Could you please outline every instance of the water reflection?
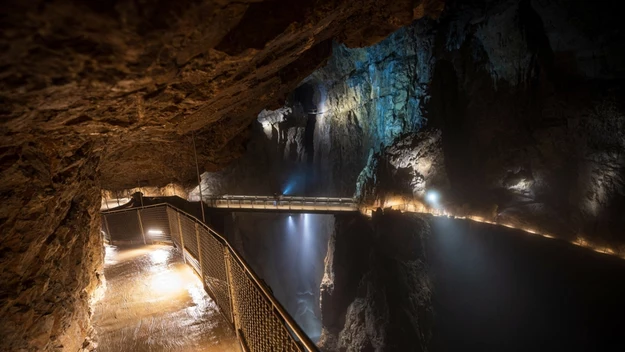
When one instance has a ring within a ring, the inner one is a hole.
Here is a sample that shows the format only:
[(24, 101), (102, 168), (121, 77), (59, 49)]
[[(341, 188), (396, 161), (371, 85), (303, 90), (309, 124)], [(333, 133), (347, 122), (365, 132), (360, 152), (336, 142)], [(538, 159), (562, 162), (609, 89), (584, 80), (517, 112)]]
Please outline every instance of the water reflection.
[[(294, 269), (298, 278), (296, 287), (294, 312), (290, 312), (294, 318), (311, 339), (316, 342), (319, 339), (321, 331), (321, 324), (318, 306), (318, 296), (314, 294), (319, 291), (319, 283), (315, 278), (319, 275), (318, 270), (319, 263), (314, 262), (319, 261), (318, 250), (316, 246), (311, 242), (315, 241), (315, 234), (320, 230), (318, 226), (323, 215), (307, 214), (288, 215), (286, 229), (287, 231), (286, 236), (288, 240), (286, 244), (288, 250), (294, 253)], [(319, 235), (320, 240), (327, 240), (325, 236)]]
[(104, 298), (94, 306), (93, 324), (98, 334), (99, 343), (98, 352), (145, 351), (213, 351), (240, 352), (234, 333), (219, 311), (215, 303), (205, 293), (201, 281), (189, 266), (183, 264), (179, 254), (172, 246), (150, 245), (148, 246), (120, 247), (106, 246), (105, 276), (107, 280), (107, 286)]

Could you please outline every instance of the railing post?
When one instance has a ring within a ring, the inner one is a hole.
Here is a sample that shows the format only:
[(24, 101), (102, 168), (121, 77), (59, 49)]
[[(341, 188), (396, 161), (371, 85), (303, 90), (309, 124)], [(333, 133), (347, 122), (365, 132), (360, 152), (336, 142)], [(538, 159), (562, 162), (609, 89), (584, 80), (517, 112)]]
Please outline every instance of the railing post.
[(224, 245), (224, 255), (226, 274), (228, 282), (229, 295), (230, 299), (231, 312), (231, 316), (238, 341), (241, 341), (239, 334), (239, 329), (240, 325), (238, 321), (238, 315), (236, 311), (234, 292), (233, 281), (232, 277), (230, 261), (229, 256), (230, 256), (228, 247)]
[(201, 248), (199, 231), (197, 222), (195, 222), (195, 228), (197, 244), (199, 261), (200, 271), (200, 276), (204, 282), (203, 270), (202, 261), (202, 252)]
[(109, 237), (111, 244), (113, 244), (112, 235), (110, 231), (110, 229), (108, 223), (107, 217), (106, 215), (102, 215), (102, 216), (104, 219), (105, 227)]
[(140, 209), (137, 209), (137, 212), (138, 220), (141, 232), (143, 239), (144, 244), (147, 244), (144, 229), (142, 223), (141, 215), (140, 213)]
[(179, 232), (182, 250), (183, 260), (186, 265), (185, 247), (184, 244), (184, 236), (182, 230), (180, 216), (180, 212), (176, 211), (179, 229)]

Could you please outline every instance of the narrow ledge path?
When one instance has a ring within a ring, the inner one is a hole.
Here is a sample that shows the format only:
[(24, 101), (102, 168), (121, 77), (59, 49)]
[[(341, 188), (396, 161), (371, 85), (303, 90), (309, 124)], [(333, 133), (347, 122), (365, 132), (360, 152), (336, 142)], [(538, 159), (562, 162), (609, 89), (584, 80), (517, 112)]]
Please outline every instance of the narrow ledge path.
[(240, 352), (234, 331), (220, 313), (216, 304), (205, 292), (200, 280), (189, 266), (185, 265), (180, 254), (174, 247), (165, 245), (141, 245), (120, 247), (106, 246), (105, 268), (106, 290), (102, 299), (94, 305), (93, 324), (97, 332), (98, 352), (147, 351), (171, 351)]

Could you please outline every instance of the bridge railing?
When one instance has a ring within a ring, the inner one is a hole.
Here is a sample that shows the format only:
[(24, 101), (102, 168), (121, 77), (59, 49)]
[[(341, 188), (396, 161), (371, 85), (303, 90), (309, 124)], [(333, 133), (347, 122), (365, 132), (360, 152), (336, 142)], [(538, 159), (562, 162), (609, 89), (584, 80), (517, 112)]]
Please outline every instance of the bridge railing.
[(264, 196), (247, 196), (227, 195), (229, 196), (211, 197), (204, 197), (203, 200), (208, 206), (216, 208), (253, 209), (257, 209), (282, 210), (286, 211), (290, 210), (307, 211), (358, 211), (358, 204), (351, 198), (312, 197), (282, 196), (278, 197)]
[(224, 238), (198, 219), (168, 204), (161, 204), (143, 207), (102, 212), (103, 231), (112, 244), (123, 242), (139, 243), (170, 242), (181, 250), (185, 262), (193, 268), (202, 280), (209, 295), (214, 299), (223, 315), (233, 326), (244, 351), (258, 352), (277, 351), (300, 352), (318, 351), (314, 344), (272, 294), (270, 290), (232, 246)]

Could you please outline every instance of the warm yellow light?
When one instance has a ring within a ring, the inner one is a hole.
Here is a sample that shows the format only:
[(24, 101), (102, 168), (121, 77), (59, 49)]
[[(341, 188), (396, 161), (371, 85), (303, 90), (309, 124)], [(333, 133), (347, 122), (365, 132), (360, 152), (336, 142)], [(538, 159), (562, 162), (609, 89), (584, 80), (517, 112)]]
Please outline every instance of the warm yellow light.
[(158, 249), (150, 253), (150, 257), (153, 264), (165, 264), (170, 257), (171, 253), (171, 251), (163, 249)]
[[(482, 217), (469, 215), (465, 216), (456, 216), (443, 209), (438, 209), (426, 208), (422, 203), (416, 202), (403, 202), (403, 199), (395, 197), (385, 202), (384, 207), (395, 209), (400, 209), (404, 212), (410, 212), (426, 214), (430, 214), (434, 216), (443, 216), (452, 217), (455, 219), (466, 219), (478, 222), (509, 227), (507, 228), (518, 229), (515, 225), (508, 223), (500, 223), (486, 219)], [(592, 249), (597, 252), (605, 254), (614, 255), (619, 257), (625, 259), (625, 254), (617, 253), (614, 249), (607, 247), (597, 247), (590, 244), (582, 237), (578, 237), (576, 241), (571, 241), (572, 244)], [(540, 234), (537, 230), (530, 228), (520, 228), (529, 234), (535, 234), (550, 239), (554, 239), (557, 238), (550, 234)], [(362, 207), (361, 212), (366, 216), (371, 217), (376, 207)]]
[(614, 251), (608, 247), (592, 247), (592, 249), (596, 252), (604, 254), (610, 254), (610, 255), (614, 254)]
[(169, 270), (153, 275), (151, 282), (151, 286), (152, 290), (161, 295), (172, 295), (179, 294), (185, 291), (185, 286), (180, 273), (176, 271)]
[(117, 251), (116, 247), (108, 245), (105, 245), (105, 256), (104, 261), (105, 265), (110, 265), (118, 263), (116, 259), (117, 255)]

